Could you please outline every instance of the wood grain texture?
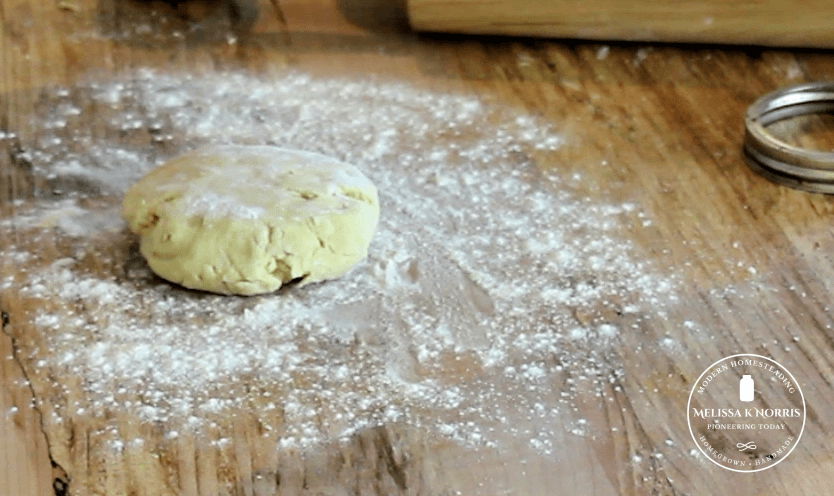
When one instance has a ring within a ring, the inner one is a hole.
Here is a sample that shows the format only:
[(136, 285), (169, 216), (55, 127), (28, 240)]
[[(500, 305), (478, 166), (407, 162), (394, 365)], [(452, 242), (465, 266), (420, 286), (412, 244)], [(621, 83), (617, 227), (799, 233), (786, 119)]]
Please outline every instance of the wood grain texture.
[[(834, 57), (829, 53), (652, 46), (625, 46), (481, 38), (421, 38), (402, 30), (402, 11), (370, 2), (270, 1), (261, 6), (262, 16), (251, 32), (230, 44), (223, 29), (189, 31), (190, 21), (161, 3), (152, 6), (169, 13), (170, 23), (156, 26), (163, 35), (179, 30), (187, 35), (154, 37), (138, 27), (153, 19), (147, 4), (116, 0), (52, 2), (0, 0), (0, 130), (19, 137), (0, 141), (0, 214), (14, 219), (18, 203), (51, 196), (56, 185), (70, 190), (78, 184), (53, 184), (33, 171), (24, 153), (37, 139), (31, 119), (43, 91), (69, 86), (88, 75), (119, 75), (137, 67), (205, 73), (234, 68), (271, 76), (288, 67), (323, 77), (371, 75), (438, 91), (461, 91), (527, 110), (557, 123), (569, 141), (556, 152), (538, 158), (539, 166), (581, 176), (581, 190), (592, 200), (640, 202), (654, 223), (635, 240), (652, 262), (683, 274), (675, 311), (623, 333), (609, 365), (622, 370), (601, 395), (580, 389), (555, 456), (535, 455), (520, 441), (507, 437), (505, 450), (467, 448), (412, 426), (396, 423), (365, 429), (348, 440), (305, 451), (276, 449), (281, 433), (266, 433), (246, 409), (219, 421), (218, 431), (233, 432), (230, 443), (218, 443), (217, 431), (167, 438), (162, 426), (139, 424), (128, 418), (99, 419), (77, 414), (60, 423), (48, 421), (55, 406), (80, 394), (80, 385), (58, 389), (22, 351), (37, 348), (40, 337), (31, 320), (39, 309), (13, 286), (0, 292), (3, 330), (0, 340), (0, 496), (129, 494), (342, 495), (567, 494), (590, 495), (775, 494), (824, 495), (834, 483), (834, 393), (834, 321), (833, 198), (790, 190), (767, 182), (744, 167), (740, 149), (744, 110), (760, 94), (787, 84), (830, 77), (834, 72)], [(750, 476), (727, 472), (689, 453), (694, 447), (686, 425), (686, 399), (693, 382), (708, 364), (733, 352), (770, 355), (797, 375), (808, 402), (808, 422), (797, 450), (780, 467)], [(12, 228), (2, 231), (0, 246), (26, 247), (48, 264), (71, 248), (57, 238), (33, 238), (29, 230)], [(808, 146), (832, 146), (823, 121), (795, 123), (777, 131)], [(130, 238), (117, 236), (97, 249), (129, 257)], [(580, 437), (569, 432), (569, 419), (586, 418), (593, 432)], [(0, 258), (0, 281), (21, 275), (21, 266)], [(115, 427), (119, 438), (145, 440), (116, 451), (108, 447)], [(93, 117), (84, 125), (107, 132), (96, 119), (106, 119), (107, 109), (87, 109)], [(715, 24), (747, 29), (741, 21), (715, 16)], [(90, 269), (115, 272), (119, 268), (92, 258)], [(804, 33), (823, 37), (825, 30), (809, 20)], [(781, 40), (771, 31), (750, 41)], [(163, 146), (182, 147), (181, 136)], [(119, 198), (98, 198), (117, 206)], [(697, 321), (698, 331), (683, 325)]]
[(0, 337), (0, 353), (2, 353), (2, 367), (0, 367), (0, 378), (3, 388), (0, 392), (0, 411), (3, 415), (0, 425), (0, 441), (2, 441), (2, 452), (0, 456), (0, 479), (3, 494), (16, 495), (52, 494), (54, 476), (50, 461), (46, 437), (42, 429), (41, 419), (33, 405), (34, 400), (29, 382), (15, 359), (12, 341), (7, 334)]
[(784, 0), (763, 0), (739, 2), (690, 0), (673, 2), (654, 0), (635, 2), (612, 0), (589, 2), (577, 0), (408, 0), (408, 11), (411, 24), (416, 30), (456, 33), (552, 37), (557, 38), (665, 42), (684, 42), (832, 48), (834, 32), (827, 21), (834, 13), (834, 9), (828, 2), (820, 1), (797, 3)]

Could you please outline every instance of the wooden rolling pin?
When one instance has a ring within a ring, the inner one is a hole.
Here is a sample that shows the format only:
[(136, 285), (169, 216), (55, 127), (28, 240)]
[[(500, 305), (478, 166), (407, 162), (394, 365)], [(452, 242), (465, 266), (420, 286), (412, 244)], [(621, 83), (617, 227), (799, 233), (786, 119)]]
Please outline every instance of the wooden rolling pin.
[(834, 2), (827, 0), (808, 0), (799, 2), (788, 0), (647, 0), (638, 1), (617, 0), (408, 0), (408, 13), (413, 28), (419, 31), (532, 36), (580, 39), (710, 43), (833, 48), (834, 44)]

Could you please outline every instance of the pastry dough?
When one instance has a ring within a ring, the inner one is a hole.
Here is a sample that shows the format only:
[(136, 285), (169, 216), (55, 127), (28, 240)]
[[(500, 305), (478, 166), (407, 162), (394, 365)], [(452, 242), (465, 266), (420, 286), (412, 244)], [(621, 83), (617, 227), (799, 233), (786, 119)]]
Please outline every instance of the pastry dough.
[(342, 276), (365, 257), (379, 218), (378, 194), (374, 184), (355, 167), (320, 154), (268, 146), (247, 146), (228, 145), (203, 148), (176, 158), (151, 171), (127, 191), (122, 212), (132, 231), (141, 236), (141, 252), (154, 272), (163, 278), (186, 287), (219, 293), (248, 295), (271, 292), (290, 281), (297, 280), (304, 284)]

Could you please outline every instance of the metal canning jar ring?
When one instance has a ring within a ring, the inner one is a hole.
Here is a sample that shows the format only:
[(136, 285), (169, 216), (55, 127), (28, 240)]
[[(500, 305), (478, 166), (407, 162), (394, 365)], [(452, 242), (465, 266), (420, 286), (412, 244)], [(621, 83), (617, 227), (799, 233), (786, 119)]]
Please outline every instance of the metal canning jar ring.
[(765, 127), (777, 121), (797, 116), (818, 113), (834, 112), (834, 81), (826, 81), (798, 85), (766, 94), (754, 102), (747, 110), (745, 121), (746, 132), (744, 142), (745, 161), (752, 169), (771, 180), (791, 187), (814, 192), (834, 194), (834, 153), (810, 150), (796, 147), (780, 141), (768, 132)]

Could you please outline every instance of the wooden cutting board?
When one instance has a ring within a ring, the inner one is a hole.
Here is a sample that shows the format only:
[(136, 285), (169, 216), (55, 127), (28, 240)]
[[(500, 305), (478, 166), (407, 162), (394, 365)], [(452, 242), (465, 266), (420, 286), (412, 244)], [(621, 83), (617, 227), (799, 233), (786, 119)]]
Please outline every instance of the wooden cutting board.
[(416, 30), (458, 33), (507, 35), (581, 39), (757, 45), (834, 48), (834, 28), (830, 22), (834, 15), (834, 5), (823, 0), (796, 2), (784, 0), (763, 0), (736, 2), (717, 0), (704, 1), (696, 0), (670, 1), (656, 0), (639, 1), (605, 0), (590, 2), (580, 0), (408, 0), (408, 10), (411, 23)]
[[(247, 38), (199, 37), (173, 13), (157, 39), (147, 23), (160, 21), (140, 4), (118, 0), (0, 0), (0, 131), (20, 137), (0, 141), (0, 209), (4, 221), (23, 205), (60, 196), (81, 183), (61, 178), (52, 181), (32, 171), (23, 152), (37, 146), (42, 123), (32, 121), (45, 97), (93, 76), (107, 80), (143, 68), (203, 76), (233, 69), (268, 81), (290, 68), (318, 78), (365, 77), (437, 92), (461, 93), (513, 108), (555, 124), (568, 141), (536, 165), (577, 182), (589, 202), (634, 202), (649, 213), (632, 237), (650, 263), (682, 275), (676, 294), (681, 303), (673, 315), (650, 309), (652, 322), (623, 332), (609, 362), (619, 375), (600, 392), (578, 388), (577, 401), (564, 409), (565, 419), (546, 424), (562, 435), (552, 455), (531, 451), (529, 440), (505, 435), (503, 449), (472, 448), (408, 423), (390, 423), (359, 431), (345, 440), (307, 450), (278, 449), (278, 440), (243, 408), (224, 418), (224, 438), (210, 432), (170, 439), (166, 423), (140, 423), (124, 417), (98, 418), (76, 411), (57, 424), (49, 413), (79, 394), (83, 377), (38, 374), (38, 354), (48, 354), (31, 321), (39, 309), (30, 307), (17, 286), (4, 283), (19, 276), (22, 265), (4, 257), (0, 263), (0, 496), (129, 494), (338, 495), (570, 494), (585, 495), (761, 494), (824, 495), (834, 484), (834, 395), (834, 335), (832, 271), (834, 198), (776, 186), (745, 168), (741, 151), (744, 109), (762, 93), (793, 83), (832, 77), (834, 57), (828, 53), (554, 42), (539, 40), (426, 38), (393, 28), (390, 2), (294, 0), (263, 2), (261, 19)], [(688, 392), (704, 368), (725, 355), (745, 352), (773, 356), (796, 374), (808, 401), (808, 424), (795, 452), (777, 468), (745, 476), (724, 470), (698, 456), (685, 417)], [(12, 226), (0, 234), (0, 249), (29, 247), (39, 263), (49, 265), (61, 256), (60, 236)], [(69, 94), (89, 118), (65, 130), (105, 134), (116, 144), (129, 136), (106, 125), (116, 110), (77, 91)], [(114, 278), (124, 277), (117, 255), (127, 251), (130, 238), (116, 234), (83, 261), (91, 270), (110, 269)], [(832, 146), (830, 121), (790, 122), (782, 134), (808, 146)], [(116, 451), (105, 442), (113, 428), (144, 442)], [(175, 133), (159, 146), (173, 152), (191, 145)], [(569, 385), (553, 383), (539, 389), (557, 398)], [(438, 380), (466, 369), (459, 361), (441, 372)], [(152, 309), (139, 300), (131, 310), (142, 316)]]

